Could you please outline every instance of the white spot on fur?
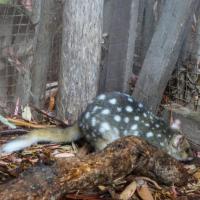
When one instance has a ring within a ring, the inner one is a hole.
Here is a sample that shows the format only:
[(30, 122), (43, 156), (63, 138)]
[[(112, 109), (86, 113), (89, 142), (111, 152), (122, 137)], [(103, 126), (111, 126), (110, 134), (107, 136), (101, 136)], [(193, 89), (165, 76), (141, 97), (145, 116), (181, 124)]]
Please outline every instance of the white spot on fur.
[(120, 112), (122, 111), (122, 108), (118, 107), (117, 106), (117, 111)]
[(138, 126), (139, 125), (135, 124), (131, 126), (131, 130), (137, 130)]
[(130, 119), (127, 117), (125, 117), (124, 120), (125, 123), (129, 123)]
[(161, 138), (161, 134), (157, 134), (157, 137), (160, 138)]
[(110, 98), (109, 103), (114, 105), (115, 103), (116, 105), (117, 101), (114, 97), (113, 99), (111, 99)]
[(103, 109), (101, 113), (105, 115), (106, 115), (110, 114), (110, 110), (108, 109), (104, 109), (104, 111)]
[(154, 133), (153, 135), (153, 132), (147, 132), (146, 135), (147, 138), (153, 137)]
[(139, 116), (135, 116), (134, 119), (135, 121), (139, 121), (140, 117)]
[(105, 132), (110, 130), (110, 125), (108, 124), (110, 123), (104, 122), (100, 124), (99, 132), (101, 133), (105, 133)]
[(143, 115), (146, 119), (147, 115), (146, 112), (145, 114), (144, 112)]
[(135, 136), (139, 136), (139, 130), (138, 132), (137, 130), (133, 132), (134, 137)]
[(90, 116), (90, 113), (88, 111), (85, 115), (85, 117), (87, 120)]
[(143, 108), (143, 104), (141, 102), (140, 104), (139, 102), (138, 107)]
[(114, 118), (115, 121), (120, 122), (121, 121), (121, 117), (119, 115), (115, 115)]
[(133, 110), (134, 109), (130, 106), (126, 106), (125, 110), (128, 112), (132, 112)]
[(91, 124), (93, 127), (96, 126), (96, 118), (94, 116), (91, 120)]
[(133, 102), (133, 99), (129, 97), (128, 96), (128, 101), (131, 102)]
[(128, 135), (128, 131), (126, 130), (124, 130), (123, 133), (126, 137)]
[(147, 123), (146, 122), (145, 126), (148, 127), (151, 125)]
[(105, 100), (106, 99), (106, 95), (104, 94), (102, 94), (98, 96), (97, 99), (100, 100)]
[(161, 126), (158, 124), (155, 125), (157, 129), (158, 128)]
[(93, 113), (97, 111), (97, 110), (101, 108), (99, 106), (95, 106), (92, 111)]

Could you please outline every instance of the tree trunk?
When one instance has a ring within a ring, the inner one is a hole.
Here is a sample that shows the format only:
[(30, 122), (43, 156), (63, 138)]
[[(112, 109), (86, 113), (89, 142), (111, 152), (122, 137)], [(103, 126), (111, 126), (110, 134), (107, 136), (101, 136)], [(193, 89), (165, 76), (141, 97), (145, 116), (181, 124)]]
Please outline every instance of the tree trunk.
[[(39, 25), (35, 24), (39, 24), (40, 20), (41, 6), (41, 1), (39, 0), (35, 0), (33, 4), (33, 8), (32, 12), (25, 12), (26, 10), (24, 9), (24, 13), (19, 13), (23, 16), (24, 20), (24, 21), (21, 20), (22, 16), (20, 19), (16, 18), (15, 23), (17, 28), (14, 29), (15, 33), (13, 44), (16, 53), (15, 53), (19, 59), (21, 63), (20, 70), (17, 71), (16, 87), (15, 96), (14, 94), (15, 99), (14, 103), (19, 96), (20, 102), (20, 104), (24, 106), (30, 102), (31, 92), (31, 69), (33, 62), (33, 56), (35, 52), (33, 51), (36, 49), (37, 41), (37, 36), (38, 36), (37, 32)], [(22, 24), (23, 24), (27, 25), (23, 27), (23, 31), (24, 37), (19, 33), (18, 34), (18, 30), (21, 25)], [(34, 81), (33, 84), (35, 84)]]
[(54, 19), (56, 15), (56, 1), (54, 0), (42, 0), (41, 3), (41, 7), (40, 20), (37, 35), (36, 47), (34, 53), (31, 78), (32, 84), (31, 88), (32, 96), (32, 103), (38, 107), (43, 107), (45, 98), (46, 83), (47, 79), (47, 75), (49, 64), (51, 53), (51, 47), (53, 35), (54, 21)]
[(58, 114), (60, 118), (65, 119), (65, 117), (73, 114), (72, 119), (77, 119), (78, 116), (86, 106), (97, 93), (98, 84), (99, 76), (100, 54), (101, 44), (100, 46), (101, 38), (102, 21), (103, 5), (103, 0), (67, 0), (65, 2), (63, 16), (63, 37), (61, 57), (61, 67), (59, 77), (59, 91), (57, 104), (57, 108)]
[(162, 95), (176, 63), (183, 41), (188, 30), (188, 23), (193, 15), (194, 7), (199, 3), (195, 0), (187, 1), (189, 0), (181, 0), (177, 1), (169, 0), (165, 2), (162, 14), (155, 32), (146, 55), (141, 72), (134, 91), (134, 95), (136, 99), (145, 103), (147, 107), (151, 106), (152, 111), (156, 112), (162, 98)]
[(105, 36), (104, 39), (104, 43), (102, 46), (102, 57), (100, 79), (100, 85), (99, 92), (111, 91), (115, 90), (120, 91), (128, 91), (129, 87), (128, 81), (131, 76), (133, 63), (137, 25), (139, 0), (126, 0), (126, 2), (119, 0), (106, 0), (104, 4), (104, 20), (103, 31)]
[(134, 56), (134, 62), (133, 73), (138, 75), (145, 57), (147, 51), (151, 41), (154, 33), (162, 12), (165, 0), (156, 1), (152, 0), (140, 0), (139, 3), (139, 9), (138, 13), (139, 13), (138, 17), (137, 26), (137, 35), (136, 42), (135, 47), (136, 45)]

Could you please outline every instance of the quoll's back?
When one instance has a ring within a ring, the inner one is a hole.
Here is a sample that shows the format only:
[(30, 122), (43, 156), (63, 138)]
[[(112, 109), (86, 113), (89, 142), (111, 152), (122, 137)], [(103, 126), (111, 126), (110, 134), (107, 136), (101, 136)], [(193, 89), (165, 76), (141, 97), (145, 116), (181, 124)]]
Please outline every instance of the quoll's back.
[(102, 94), (95, 98), (92, 103), (88, 105), (85, 112), (80, 116), (79, 121), (79, 126), (81, 131), (85, 136), (88, 141), (98, 150), (102, 149), (110, 143), (119, 138), (123, 136), (132, 135), (136, 136), (141, 137), (146, 140), (150, 143), (157, 147), (162, 148), (170, 154), (172, 154), (170, 151), (176, 152), (174, 153), (178, 155), (180, 150), (183, 155), (173, 156), (176, 157), (185, 156), (187, 157), (189, 155), (185, 155), (185, 148), (189, 149), (189, 145), (186, 141), (187, 145), (183, 149), (170, 149), (170, 145), (175, 145), (171, 143), (178, 141), (172, 141), (176, 135), (172, 129), (161, 119), (156, 116), (151, 112), (144, 108), (143, 104), (137, 102), (129, 95), (123, 93), (115, 92), (110, 93)]

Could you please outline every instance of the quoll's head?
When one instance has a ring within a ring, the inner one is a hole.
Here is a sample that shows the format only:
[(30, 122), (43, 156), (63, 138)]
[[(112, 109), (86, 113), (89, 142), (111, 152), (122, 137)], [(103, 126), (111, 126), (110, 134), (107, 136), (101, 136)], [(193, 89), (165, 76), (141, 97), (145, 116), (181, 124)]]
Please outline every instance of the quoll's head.
[(191, 161), (193, 158), (193, 153), (191, 149), (191, 147), (188, 141), (185, 137), (185, 136), (181, 134), (179, 130), (172, 129), (169, 131), (173, 132), (173, 135), (169, 143), (168, 150), (170, 155), (178, 160), (183, 161)]

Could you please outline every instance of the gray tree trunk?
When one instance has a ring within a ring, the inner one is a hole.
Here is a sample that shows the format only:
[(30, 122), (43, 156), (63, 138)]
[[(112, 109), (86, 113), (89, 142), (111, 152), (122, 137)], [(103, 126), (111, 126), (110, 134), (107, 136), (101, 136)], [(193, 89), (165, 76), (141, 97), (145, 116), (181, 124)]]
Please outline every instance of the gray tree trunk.
[[(37, 44), (37, 39), (38, 33), (37, 35), (39, 25), (29, 25), (28, 23), (35, 24), (39, 24), (41, 15), (41, 5), (42, 1), (40, 0), (35, 0), (33, 4), (33, 8), (32, 12), (28, 12), (24, 13), (28, 16), (30, 21), (27, 21), (27, 30), (25, 30), (24, 34), (26, 34), (26, 37), (22, 37), (21, 34), (17, 33), (14, 41), (16, 52), (22, 63), (21, 70), (18, 70), (16, 84), (15, 98), (20, 98), (20, 102), (23, 106), (29, 103), (31, 95), (31, 83), (35, 84), (35, 82), (31, 80), (31, 69), (33, 62), (33, 55), (34, 55)], [(30, 33), (30, 31), (26, 31), (31, 27), (35, 26), (35, 33)]]
[(63, 16), (63, 39), (61, 57), (61, 67), (59, 77), (59, 92), (58, 96), (57, 107), (58, 115), (64, 120), (67, 114), (73, 114), (72, 119), (77, 119), (78, 116), (86, 106), (97, 93), (99, 74), (100, 57), (102, 24), (103, 6), (103, 0), (66, 0), (65, 2)]
[(157, 1), (153, 0), (140, 0), (139, 3), (138, 17), (137, 26), (137, 32), (136, 45), (135, 43), (136, 49), (135, 47), (134, 62), (133, 73), (135, 74), (139, 74), (143, 62), (147, 51), (153, 36), (155, 29), (160, 18), (165, 0), (161, 0)]
[(32, 98), (32, 103), (38, 107), (43, 107), (45, 99), (45, 93), (46, 87), (47, 75), (51, 53), (51, 44), (53, 36), (54, 22), (54, 18), (56, 15), (56, 1), (54, 0), (42, 0), (41, 3), (41, 9), (40, 20), (37, 35), (36, 47), (34, 53), (31, 78), (32, 84), (31, 88)]
[(128, 81), (131, 76), (133, 64), (133, 58), (134, 54), (135, 44), (137, 25), (138, 14), (139, 0), (126, 0), (126, 2), (119, 0), (106, 0), (104, 6), (104, 20), (103, 31), (105, 36), (104, 41), (102, 48), (102, 58), (100, 78), (100, 92), (117, 90), (120, 91), (127, 91), (129, 87)]
[(176, 0), (178, 1), (171, 0), (167, 0), (165, 3), (162, 14), (155, 32), (146, 55), (141, 72), (134, 91), (134, 95), (137, 100), (142, 101), (147, 105), (151, 106), (152, 111), (156, 112), (162, 98), (162, 95), (176, 63), (181, 47), (183, 41), (188, 30), (188, 23), (191, 18), (193, 14), (194, 8), (198, 1), (194, 0), (189, 1), (187, 0)]

